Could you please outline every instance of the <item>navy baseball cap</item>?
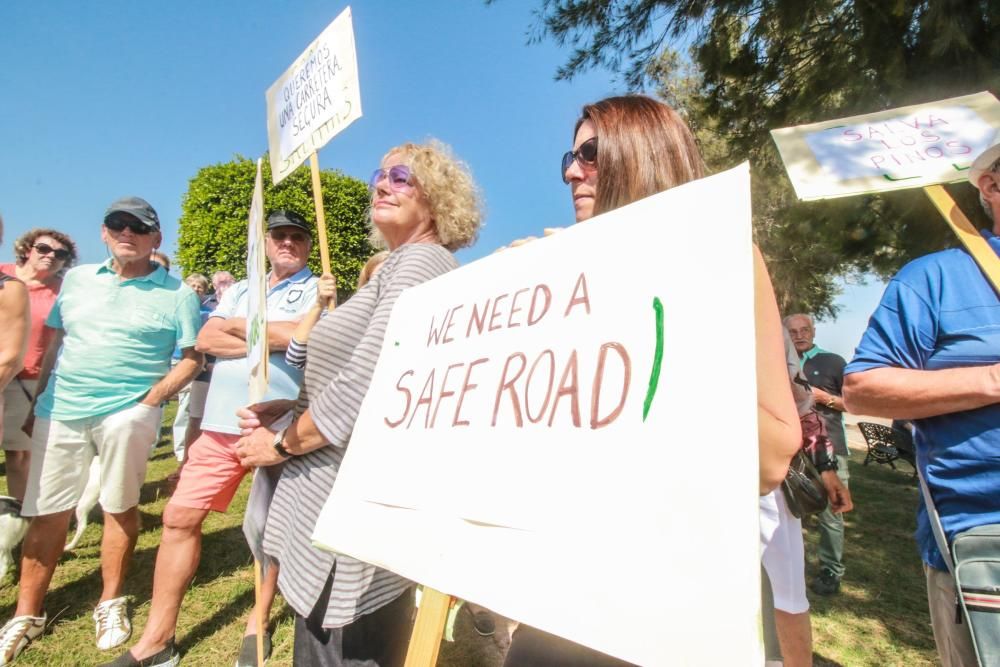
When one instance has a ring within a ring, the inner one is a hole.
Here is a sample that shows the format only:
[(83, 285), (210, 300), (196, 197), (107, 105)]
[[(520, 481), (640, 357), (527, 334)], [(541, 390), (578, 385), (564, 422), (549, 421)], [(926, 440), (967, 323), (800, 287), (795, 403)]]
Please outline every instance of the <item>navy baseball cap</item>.
[(286, 209), (277, 209), (270, 213), (267, 220), (267, 230), (274, 229), (280, 227), (296, 227), (308, 233), (311, 231), (307, 222), (296, 212)]
[(106, 221), (116, 213), (125, 213), (133, 216), (142, 222), (150, 226), (159, 232), (160, 226), (158, 216), (155, 210), (148, 202), (143, 199), (138, 197), (131, 196), (121, 198), (112, 203), (107, 210), (103, 219)]

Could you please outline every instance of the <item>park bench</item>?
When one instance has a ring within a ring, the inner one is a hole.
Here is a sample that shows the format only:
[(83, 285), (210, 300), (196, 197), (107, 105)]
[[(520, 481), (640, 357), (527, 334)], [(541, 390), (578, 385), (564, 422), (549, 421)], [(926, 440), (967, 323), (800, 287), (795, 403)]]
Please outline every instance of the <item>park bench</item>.
[(881, 464), (887, 464), (895, 470), (894, 460), (900, 460), (907, 461), (913, 468), (913, 478), (917, 477), (914, 445), (911, 434), (904, 430), (870, 422), (858, 422), (858, 426), (866, 442), (868, 453), (862, 465), (867, 465), (871, 461)]

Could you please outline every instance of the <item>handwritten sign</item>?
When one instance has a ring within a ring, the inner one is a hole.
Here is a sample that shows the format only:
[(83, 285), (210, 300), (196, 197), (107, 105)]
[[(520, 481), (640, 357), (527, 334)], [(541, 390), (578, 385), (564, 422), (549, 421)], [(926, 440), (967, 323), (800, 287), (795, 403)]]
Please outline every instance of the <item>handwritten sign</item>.
[(872, 114), (771, 131), (799, 198), (809, 200), (915, 187), (964, 180), (974, 158), (998, 140), (1000, 124), (1000, 103), (989, 92), (889, 110)]
[(274, 185), (278, 183), (307, 159), (310, 154), (319, 150), (334, 136), (362, 115), (360, 90), (351, 11), (349, 6), (317, 37), (299, 57), (272, 85), (266, 92), (269, 151)]
[(267, 292), (266, 255), (263, 227), (263, 193), (261, 169), (262, 160), (258, 158), (255, 183), (248, 220), (248, 244), (247, 265), (248, 287), (248, 316), (246, 320), (246, 329), (247, 361), (249, 376), (249, 400), (251, 404), (260, 401), (266, 393), (268, 385), (268, 372), (267, 309), (266, 296)]
[(746, 166), (645, 199), (525, 246), (495, 254), (404, 292), (394, 307), (375, 374), (334, 489), (316, 527), (314, 542), (615, 656), (644, 665), (760, 665), (758, 483), (749, 176)]

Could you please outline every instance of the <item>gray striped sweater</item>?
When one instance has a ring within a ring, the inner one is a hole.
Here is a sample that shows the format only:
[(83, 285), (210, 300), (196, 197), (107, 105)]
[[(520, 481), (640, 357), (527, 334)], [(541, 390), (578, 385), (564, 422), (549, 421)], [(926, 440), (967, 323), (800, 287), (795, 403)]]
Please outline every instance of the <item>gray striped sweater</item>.
[(327, 579), (336, 565), (331, 595), (323, 623), (325, 627), (342, 627), (394, 600), (412, 584), (398, 575), (345, 556), (338, 556), (312, 547), (310, 539), (319, 514), (332, 488), (379, 355), (392, 306), (402, 291), (458, 267), (450, 252), (437, 244), (409, 244), (394, 250), (371, 282), (322, 320), (311, 330), (305, 376), (295, 413), (300, 414), (307, 408), (328, 445), (286, 462), (272, 500), (264, 536), (264, 551), (280, 563), (279, 587), (288, 604), (301, 616), (308, 616), (318, 600)]

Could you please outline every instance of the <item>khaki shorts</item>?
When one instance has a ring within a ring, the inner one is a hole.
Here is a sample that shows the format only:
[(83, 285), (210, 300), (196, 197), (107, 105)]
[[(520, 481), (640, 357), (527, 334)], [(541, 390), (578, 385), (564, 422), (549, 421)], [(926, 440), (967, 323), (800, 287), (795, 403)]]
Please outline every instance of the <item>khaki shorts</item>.
[(95, 455), (100, 456), (101, 488), (99, 500), (104, 511), (110, 513), (120, 513), (137, 506), (148, 463), (149, 443), (158, 439), (161, 422), (161, 408), (135, 403), (116, 412), (82, 419), (61, 421), (38, 418), (35, 423), (32, 441), (32, 458), (23, 507), (22, 516), (50, 515), (72, 509), (77, 505), (87, 483), (90, 464)]
[(33, 380), (19, 380), (15, 377), (3, 391), (3, 432), (2, 449), (9, 451), (26, 451), (31, 449), (31, 438), (20, 429), (31, 410), (31, 400), (25, 393), (25, 389), (34, 396), (37, 382)]

